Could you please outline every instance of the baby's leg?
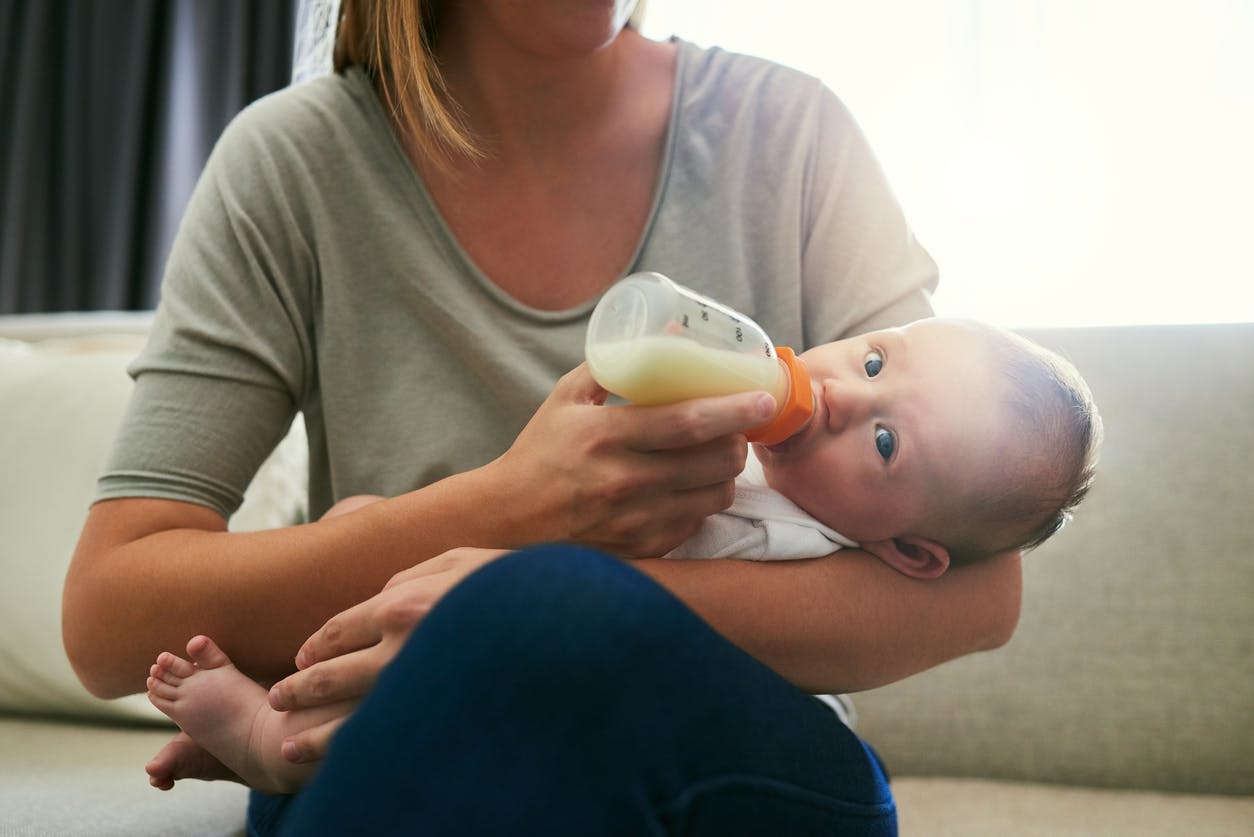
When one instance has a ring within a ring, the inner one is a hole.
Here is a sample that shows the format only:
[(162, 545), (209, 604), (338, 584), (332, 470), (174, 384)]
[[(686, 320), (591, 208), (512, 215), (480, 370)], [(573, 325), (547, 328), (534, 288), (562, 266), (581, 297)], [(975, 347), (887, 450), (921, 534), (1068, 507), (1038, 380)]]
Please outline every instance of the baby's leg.
[[(269, 707), (266, 690), (239, 671), (209, 637), (197, 636), (188, 643), (189, 661), (167, 652), (160, 654), (148, 680), (148, 694), (151, 702), (178, 724), (186, 735), (175, 738), (160, 751), (147, 768), (153, 785), (167, 790), (177, 778), (236, 778), (252, 787), (267, 793), (291, 793), (309, 780), (317, 766), (288, 762), (280, 752), (285, 737), (347, 714), (348, 706), (336, 705), (292, 713), (274, 711)], [(219, 769), (197, 752), (197, 744), (214, 757), (225, 769)]]

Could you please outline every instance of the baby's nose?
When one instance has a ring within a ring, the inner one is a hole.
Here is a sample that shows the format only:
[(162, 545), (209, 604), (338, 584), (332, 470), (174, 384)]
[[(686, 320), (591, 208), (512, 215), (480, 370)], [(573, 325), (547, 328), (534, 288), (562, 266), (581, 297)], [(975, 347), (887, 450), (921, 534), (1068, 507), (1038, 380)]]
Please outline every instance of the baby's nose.
[(852, 382), (830, 377), (823, 382), (823, 399), (828, 417), (828, 427), (830, 432), (837, 433), (867, 416), (871, 409), (871, 395), (867, 382), (861, 381)]

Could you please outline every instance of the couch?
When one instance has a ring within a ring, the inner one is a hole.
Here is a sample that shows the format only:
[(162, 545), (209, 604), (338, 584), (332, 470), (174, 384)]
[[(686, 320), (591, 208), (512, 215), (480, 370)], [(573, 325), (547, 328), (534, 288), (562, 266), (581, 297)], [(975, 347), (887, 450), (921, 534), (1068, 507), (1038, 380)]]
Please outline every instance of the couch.
[[(1027, 558), (1022, 623), (1008, 647), (949, 663), (892, 686), (855, 696), (859, 732), (877, 748), (892, 774), (903, 835), (1252, 835), (1254, 826), (1254, 324), (1040, 330), (1029, 335), (1069, 355), (1088, 376), (1106, 420), (1107, 439), (1097, 485), (1071, 526)], [(131, 384), (123, 369), (142, 343), (148, 316), (106, 314), (0, 317), (0, 678), (0, 835), (242, 835), (245, 789), (229, 783), (183, 783), (167, 794), (149, 788), (142, 765), (173, 731), (141, 697), (105, 702), (88, 696), (71, 673), (60, 646), (59, 603), (61, 579)], [(269, 527), (303, 519), (304, 442), (299, 422), (259, 473), (231, 526), (236, 529)]]

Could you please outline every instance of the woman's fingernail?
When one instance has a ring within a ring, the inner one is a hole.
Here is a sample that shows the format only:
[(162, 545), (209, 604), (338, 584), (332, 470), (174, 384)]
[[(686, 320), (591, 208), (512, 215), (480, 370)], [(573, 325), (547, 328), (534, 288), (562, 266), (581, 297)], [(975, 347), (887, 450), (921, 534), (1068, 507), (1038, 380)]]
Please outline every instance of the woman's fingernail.
[(762, 419), (767, 419), (774, 415), (775, 409), (775, 401), (769, 394), (763, 393), (758, 398), (754, 406), (755, 416)]
[(293, 763), (301, 763), (304, 759), (302, 752), (295, 742), (288, 740), (282, 743), (281, 748), (281, 752), (284, 758)]
[(268, 693), (268, 700), (271, 708), (277, 711), (284, 711), (286, 707), (283, 700), (281, 691), (276, 684)]
[(298, 669), (304, 669), (309, 663), (309, 657), (307, 653), (304, 649), (301, 649), (296, 656), (295, 663)]

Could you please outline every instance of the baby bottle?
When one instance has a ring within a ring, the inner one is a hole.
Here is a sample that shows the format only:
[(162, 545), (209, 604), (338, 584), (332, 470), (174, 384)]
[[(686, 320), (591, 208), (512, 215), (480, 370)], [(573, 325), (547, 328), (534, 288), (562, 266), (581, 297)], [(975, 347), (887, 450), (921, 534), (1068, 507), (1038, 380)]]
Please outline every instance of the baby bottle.
[(593, 378), (605, 389), (633, 403), (643, 405), (665, 404), (693, 398), (761, 390), (772, 394), (779, 408), (771, 420), (747, 433), (750, 441), (770, 446), (786, 440), (805, 425), (814, 408), (809, 376), (803, 363), (789, 347), (775, 347), (760, 326), (747, 317), (654, 272), (640, 272), (620, 280), (607, 291), (592, 312), (586, 338), (585, 354)]

